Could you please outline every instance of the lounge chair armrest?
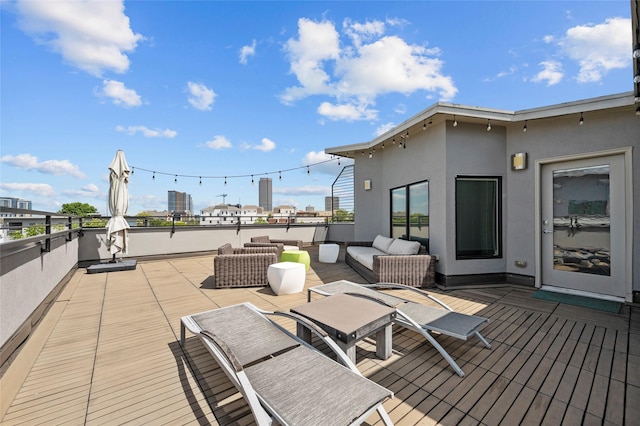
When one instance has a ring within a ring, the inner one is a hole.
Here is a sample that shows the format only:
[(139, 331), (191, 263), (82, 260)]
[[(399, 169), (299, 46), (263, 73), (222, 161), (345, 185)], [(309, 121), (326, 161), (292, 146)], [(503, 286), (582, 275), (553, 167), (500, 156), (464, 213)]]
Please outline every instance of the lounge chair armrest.
[(208, 341), (216, 346), (219, 351), (226, 357), (230, 364), (234, 369), (236, 373), (237, 373), (243, 370), (243, 367), (235, 355), (227, 345), (213, 333), (207, 330), (203, 330), (198, 333), (207, 338)]
[(453, 311), (453, 309), (435, 297), (430, 294), (426, 291), (414, 287), (401, 284), (379, 282), (381, 283), (369, 284), (363, 284), (363, 286), (379, 289), (399, 289), (408, 290), (416, 293), (438, 304), (449, 311)]

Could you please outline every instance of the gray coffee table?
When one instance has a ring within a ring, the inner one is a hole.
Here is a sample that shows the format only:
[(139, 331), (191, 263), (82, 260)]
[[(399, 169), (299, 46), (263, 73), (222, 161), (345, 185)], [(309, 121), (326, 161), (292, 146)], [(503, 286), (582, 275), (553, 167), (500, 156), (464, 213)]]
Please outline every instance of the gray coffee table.
[[(324, 298), (315, 300), (303, 305), (297, 306), (290, 309), (291, 312), (298, 314), (312, 321), (327, 332), (330, 336), (355, 364), (356, 360), (356, 343), (375, 333), (376, 337), (376, 355), (382, 359), (387, 359), (391, 356), (392, 348), (392, 326), (396, 313), (395, 309), (368, 299), (346, 294), (336, 294)], [(298, 323), (297, 328), (297, 336), (308, 342), (311, 343), (311, 331)]]

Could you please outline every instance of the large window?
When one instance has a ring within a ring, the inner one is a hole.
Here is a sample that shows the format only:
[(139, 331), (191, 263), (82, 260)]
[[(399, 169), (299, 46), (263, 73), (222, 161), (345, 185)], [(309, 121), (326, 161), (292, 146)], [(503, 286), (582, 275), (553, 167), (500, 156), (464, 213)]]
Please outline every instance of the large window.
[(502, 258), (501, 239), (501, 177), (456, 177), (456, 259)]
[(429, 192), (428, 181), (422, 181), (397, 188), (391, 189), (391, 237), (409, 240), (418, 241), (429, 250)]

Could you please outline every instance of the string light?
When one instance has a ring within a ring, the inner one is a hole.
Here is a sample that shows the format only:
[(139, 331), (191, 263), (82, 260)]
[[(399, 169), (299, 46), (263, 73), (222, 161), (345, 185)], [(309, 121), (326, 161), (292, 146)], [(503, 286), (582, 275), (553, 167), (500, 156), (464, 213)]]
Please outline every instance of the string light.
[[(142, 171), (152, 173), (152, 180), (156, 181), (156, 174), (170, 176), (174, 176), (174, 183), (177, 183), (178, 177), (198, 179), (199, 185), (202, 185), (203, 180), (208, 179), (224, 179), (224, 185), (227, 186), (228, 179), (251, 177), (252, 179), (252, 183), (255, 184), (255, 176), (268, 176), (274, 174), (278, 174), (279, 180), (282, 180), (282, 174), (284, 173), (302, 169), (306, 169), (307, 174), (310, 175), (310, 168), (316, 166), (337, 160), (337, 165), (341, 166), (341, 157), (333, 157), (330, 159), (307, 165), (281, 170), (256, 174), (251, 174), (227, 176), (210, 176), (194, 175), (169, 173), (156, 171), (139, 167), (136, 167), (138, 172)], [(362, 153), (364, 156), (364, 151)], [(134, 169), (132, 165), (132, 170)]]
[(491, 128), (490, 119), (488, 119), (487, 129), (485, 130), (490, 131), (491, 131)]
[(455, 113), (453, 117), (454, 118), (453, 125), (453, 127), (457, 127), (458, 124)]
[(580, 114), (579, 125), (583, 125), (584, 123), (583, 113), (581, 112)]
[(254, 181), (254, 177), (255, 176), (251, 175), (251, 183), (253, 186), (255, 182)]
[(527, 130), (527, 121), (526, 119), (524, 124), (523, 131), (524, 132), (528, 131)]

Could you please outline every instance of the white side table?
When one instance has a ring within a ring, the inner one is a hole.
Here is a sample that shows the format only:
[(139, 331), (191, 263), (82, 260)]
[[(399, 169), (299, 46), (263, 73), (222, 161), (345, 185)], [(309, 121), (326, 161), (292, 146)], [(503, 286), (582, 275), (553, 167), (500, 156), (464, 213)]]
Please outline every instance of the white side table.
[(319, 244), (319, 262), (324, 263), (336, 263), (339, 253), (339, 244)]
[(306, 277), (306, 270), (304, 264), (295, 262), (280, 262), (278, 263), (272, 264), (268, 267), (267, 276), (269, 284), (273, 292), (277, 295), (291, 294), (303, 291)]

